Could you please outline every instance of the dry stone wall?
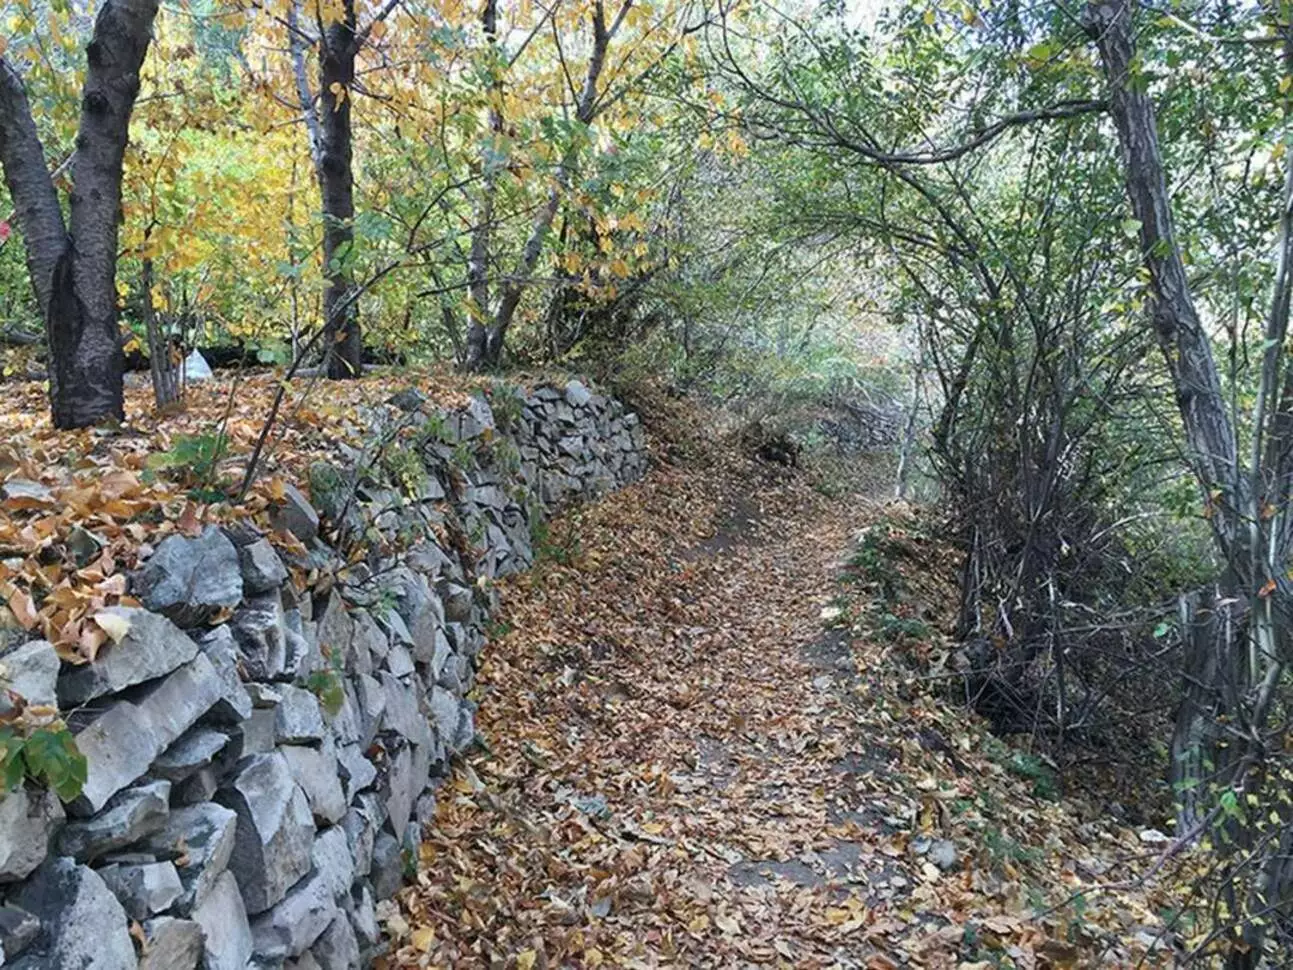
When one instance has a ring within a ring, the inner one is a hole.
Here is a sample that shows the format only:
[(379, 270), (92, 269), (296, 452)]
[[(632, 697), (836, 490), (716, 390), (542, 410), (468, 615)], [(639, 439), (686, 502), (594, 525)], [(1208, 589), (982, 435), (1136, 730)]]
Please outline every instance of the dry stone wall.
[(8, 687), (32, 703), (58, 702), (88, 763), (88, 780), (71, 804), (28, 785), (0, 798), (0, 965), (30, 970), (349, 970), (369, 965), (382, 946), (375, 905), (399, 889), (452, 757), (474, 740), (473, 678), (494, 596), (485, 580), (528, 568), (533, 562), (535, 524), (554, 506), (602, 494), (642, 475), (646, 464), (642, 428), (618, 403), (575, 382), (527, 391), (501, 385), (457, 411), (437, 411), (410, 389), (369, 414), (372, 445), (350, 455), (345, 468), (318, 464), (310, 470), (309, 497), (289, 486), (274, 513), (275, 537), (241, 525), (166, 538), (131, 579), (142, 608), (117, 608), (108, 623), (120, 637), (87, 666), (62, 666), (49, 643), (25, 642), (0, 657)]

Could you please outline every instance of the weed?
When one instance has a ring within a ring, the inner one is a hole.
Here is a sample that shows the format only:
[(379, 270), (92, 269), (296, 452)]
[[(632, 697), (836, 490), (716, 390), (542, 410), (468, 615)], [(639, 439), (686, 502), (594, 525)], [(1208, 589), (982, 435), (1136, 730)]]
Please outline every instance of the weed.
[(53, 723), (24, 730), (17, 725), (0, 726), (0, 777), (6, 790), (14, 790), (28, 778), (52, 790), (66, 803), (79, 797), (87, 777), (87, 761), (80, 751), (72, 734), (60, 720)]
[(166, 472), (171, 477), (190, 487), (190, 494), (196, 499), (207, 501), (224, 499), (226, 495), (218, 486), (217, 475), (218, 465), (228, 453), (229, 439), (223, 432), (189, 435), (176, 435), (171, 441), (171, 448), (165, 452), (156, 452), (147, 457), (146, 466), (149, 470)]

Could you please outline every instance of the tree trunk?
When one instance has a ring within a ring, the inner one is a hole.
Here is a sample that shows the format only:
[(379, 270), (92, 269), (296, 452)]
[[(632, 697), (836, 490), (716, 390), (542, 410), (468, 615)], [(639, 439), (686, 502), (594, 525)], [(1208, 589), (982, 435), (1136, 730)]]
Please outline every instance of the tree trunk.
[(157, 0), (107, 0), (96, 18), (92, 39), (87, 48), (87, 74), (83, 89), (76, 151), (71, 167), (70, 219), (66, 229), (22, 83), (15, 70), (0, 56), (0, 160), (28, 251), (28, 270), (45, 318), (50, 357), (50, 393), (53, 424), (59, 428), (76, 428), (124, 418), (123, 387), (124, 356), (118, 323), (115, 279), (123, 161), (133, 107), (157, 9)]
[[(542, 253), (545, 240), (560, 206), (561, 199), (569, 187), (578, 157), (578, 144), (567, 149), (559, 163), (547, 199), (536, 215), (514, 272), (503, 284), (497, 307), (488, 321), (475, 320), (469, 330), (467, 355), (464, 365), (469, 371), (495, 368), (500, 364), (506, 335)], [(599, 84), (609, 44), (633, 1), (623, 0), (613, 24), (607, 25), (603, 0), (595, 0), (591, 15), (593, 44), (583, 85), (576, 105), (575, 120), (584, 126), (590, 126), (598, 114)]]
[(362, 340), (351, 265), (354, 245), (354, 187), (353, 183), (351, 109), (357, 42), (355, 0), (345, 0), (345, 19), (323, 28), (320, 49), (319, 172), (324, 227), (323, 252), (325, 276), (329, 279), (323, 302), (327, 377), (333, 378), (354, 378), (362, 375)]

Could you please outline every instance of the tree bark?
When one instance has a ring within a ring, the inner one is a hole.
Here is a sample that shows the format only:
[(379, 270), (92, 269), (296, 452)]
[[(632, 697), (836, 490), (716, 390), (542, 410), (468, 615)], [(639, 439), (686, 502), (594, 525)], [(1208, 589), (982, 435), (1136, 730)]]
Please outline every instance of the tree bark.
[(77, 428), (124, 417), (123, 388), (124, 357), (118, 323), (115, 281), (123, 162), (132, 112), (158, 6), (156, 0), (107, 0), (96, 18), (92, 39), (86, 49), (88, 69), (83, 91), (76, 152), (71, 165), (70, 220), (65, 228), (22, 81), (12, 66), (0, 58), (0, 161), (27, 247), (29, 274), (45, 318), (50, 357), (50, 393), (53, 424), (59, 428)]
[(344, 0), (344, 19), (321, 28), (318, 130), (318, 170), (324, 226), (323, 253), (325, 275), (328, 281), (323, 304), (328, 377), (336, 379), (354, 378), (362, 375), (362, 340), (357, 303), (351, 297), (354, 284), (351, 264), (354, 242), (354, 188), (352, 164), (351, 104), (358, 43), (354, 0)]
[[(572, 179), (579, 152), (577, 143), (566, 151), (559, 163), (547, 199), (536, 215), (514, 271), (502, 284), (497, 307), (487, 321), (475, 319), (468, 333), (466, 367), (469, 371), (496, 368), (501, 362), (506, 335), (542, 253), (545, 240)], [(608, 25), (603, 0), (595, 0), (591, 17), (593, 43), (583, 85), (576, 106), (575, 119), (582, 127), (590, 126), (598, 114), (599, 84), (610, 42), (628, 12), (633, 0), (623, 0), (613, 22)]]

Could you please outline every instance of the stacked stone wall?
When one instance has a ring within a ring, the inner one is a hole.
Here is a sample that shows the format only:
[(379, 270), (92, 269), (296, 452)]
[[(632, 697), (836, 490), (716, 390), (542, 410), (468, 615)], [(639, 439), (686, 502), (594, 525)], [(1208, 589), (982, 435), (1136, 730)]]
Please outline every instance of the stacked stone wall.
[(273, 511), (271, 532), (236, 524), (166, 538), (131, 578), (131, 592), (143, 606), (114, 608), (104, 625), (115, 637), (89, 665), (66, 666), (43, 640), (11, 645), (0, 659), (6, 686), (29, 704), (58, 704), (87, 762), (87, 780), (71, 803), (28, 784), (0, 797), (0, 964), (30, 970), (351, 970), (369, 965), (382, 948), (376, 906), (400, 888), (453, 757), (475, 740), (473, 682), (495, 596), (491, 580), (532, 566), (540, 520), (559, 505), (599, 496), (641, 476), (647, 463), (639, 419), (615, 402), (574, 381), (525, 391), (501, 384), (456, 411), (433, 408), (411, 389), (365, 415), (372, 439), (341, 464), (312, 466), (306, 494), (288, 485)]

